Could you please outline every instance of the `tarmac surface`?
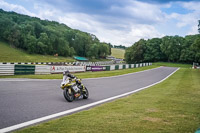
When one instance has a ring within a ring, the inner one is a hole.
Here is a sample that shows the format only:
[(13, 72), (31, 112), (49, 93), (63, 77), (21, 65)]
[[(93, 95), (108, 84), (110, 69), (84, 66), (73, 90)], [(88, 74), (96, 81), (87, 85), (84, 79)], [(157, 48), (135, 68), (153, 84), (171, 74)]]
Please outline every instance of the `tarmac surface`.
[(70, 103), (66, 101), (63, 95), (63, 91), (59, 88), (61, 83), (62, 79), (58, 80), (49, 80), (27, 79), (0, 79), (0, 129), (1, 129), (32, 120), (57, 113), (75, 108), (92, 103), (108, 98), (115, 96), (135, 90), (143, 87), (148, 86), (162, 80), (172, 73), (177, 70), (177, 68), (169, 67), (161, 67), (153, 69), (135, 73), (118, 76), (108, 77), (103, 78), (85, 79), (83, 80), (83, 84), (88, 88), (89, 92), (89, 97), (87, 100), (83, 99), (77, 100)]

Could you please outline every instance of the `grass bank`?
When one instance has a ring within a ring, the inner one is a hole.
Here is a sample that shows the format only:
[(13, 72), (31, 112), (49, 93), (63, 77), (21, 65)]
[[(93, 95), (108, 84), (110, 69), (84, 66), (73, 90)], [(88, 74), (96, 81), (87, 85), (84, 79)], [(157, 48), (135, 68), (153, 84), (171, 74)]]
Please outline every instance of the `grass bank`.
[(119, 133), (123, 132), (144, 133), (144, 132), (151, 133), (191, 133), (195, 132), (200, 125), (200, 102), (200, 71), (191, 69), (182, 68), (169, 78), (163, 82), (155, 86), (149, 88), (140, 92), (133, 94), (124, 98), (116, 100), (112, 102), (101, 105), (91, 109), (67, 116), (47, 122), (34, 126), (18, 131), (16, 133), (27, 133), (36, 132), (40, 133), (47, 132), (66, 133), (64, 132), (73, 133), (79, 132), (86, 133), (93, 133), (112, 132)]
[(76, 61), (73, 58), (59, 57), (60, 56), (56, 57), (48, 55), (29, 54), (24, 51), (20, 49), (13, 48), (9, 45), (7, 43), (1, 42), (0, 43), (0, 62), (71, 62)]
[(111, 56), (113, 56), (117, 58), (124, 59), (125, 50), (123, 49), (115, 48), (111, 48)]

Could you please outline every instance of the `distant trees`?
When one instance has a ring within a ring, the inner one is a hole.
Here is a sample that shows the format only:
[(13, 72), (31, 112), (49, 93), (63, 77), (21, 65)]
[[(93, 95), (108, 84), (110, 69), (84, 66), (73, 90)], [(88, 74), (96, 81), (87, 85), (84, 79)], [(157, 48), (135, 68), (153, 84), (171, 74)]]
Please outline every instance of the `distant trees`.
[(135, 43), (130, 47), (126, 49), (125, 56), (125, 60), (129, 63), (148, 62), (164, 61), (173, 62), (181, 62), (185, 63), (200, 62), (200, 36), (199, 34), (197, 35), (190, 35), (185, 37), (185, 38), (177, 36), (166, 36), (160, 39), (159, 38), (155, 38), (147, 40), (142, 39)]
[(150, 62), (155, 61), (161, 61), (166, 59), (166, 55), (163, 53), (162, 53), (160, 45), (162, 43), (162, 39), (158, 38), (153, 38), (153, 39), (146, 41), (146, 46), (145, 46), (146, 48), (144, 54), (144, 61), (152, 61)]
[(198, 31), (200, 34), (200, 20), (198, 20), (199, 24), (198, 25)]
[(146, 45), (146, 41), (143, 39), (140, 40), (130, 47), (126, 49), (125, 56), (125, 60), (126, 58), (127, 63), (131, 63), (134, 62), (134, 63), (143, 62), (144, 60), (144, 52), (146, 48), (145, 45)]
[(7, 42), (11, 45), (15, 47), (23, 49), (29, 53), (45, 54), (52, 55), (57, 54), (61, 56), (66, 56), (66, 57), (75, 55), (82, 56), (90, 58), (96, 58), (105, 57), (111, 53), (111, 44), (101, 43), (96, 36), (91, 34), (72, 29), (64, 24), (61, 24), (55, 21), (41, 20), (39, 18), (31, 17), (25, 15), (21, 15), (14, 12), (6, 12), (0, 9), (0, 40)]
[(161, 47), (161, 51), (166, 55), (169, 62), (171, 61), (172, 62), (177, 62), (179, 59), (180, 58), (181, 46), (183, 43), (183, 38), (178, 36), (173, 36), (175, 37), (170, 36), (166, 36), (162, 38), (162, 42), (160, 46)]
[(114, 45), (114, 48), (117, 48), (126, 49), (126, 47), (121, 45)]
[(195, 60), (196, 62), (200, 62), (200, 35), (198, 35), (197, 40), (196, 38), (193, 44), (192, 43), (192, 47), (191, 50), (192, 48), (194, 52)]

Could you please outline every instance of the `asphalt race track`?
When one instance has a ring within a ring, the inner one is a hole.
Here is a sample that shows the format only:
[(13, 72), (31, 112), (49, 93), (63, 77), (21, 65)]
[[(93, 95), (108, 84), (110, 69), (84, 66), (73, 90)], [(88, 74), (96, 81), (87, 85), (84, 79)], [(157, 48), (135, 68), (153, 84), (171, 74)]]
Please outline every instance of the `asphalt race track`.
[(89, 92), (89, 99), (85, 100), (84, 99), (71, 102), (71, 104), (64, 99), (63, 92), (59, 87), (62, 79), (58, 80), (46, 80), (24, 79), (0, 79), (0, 129), (1, 129), (32, 120), (57, 113), (72, 109), (74, 108), (92, 103), (108, 98), (125, 93), (150, 85), (154, 83), (162, 80), (172, 73), (177, 70), (177, 68), (169, 67), (161, 67), (149, 70), (141, 72), (119, 76), (116, 76), (107, 78), (87, 79), (83, 80), (84, 85), (88, 88)]

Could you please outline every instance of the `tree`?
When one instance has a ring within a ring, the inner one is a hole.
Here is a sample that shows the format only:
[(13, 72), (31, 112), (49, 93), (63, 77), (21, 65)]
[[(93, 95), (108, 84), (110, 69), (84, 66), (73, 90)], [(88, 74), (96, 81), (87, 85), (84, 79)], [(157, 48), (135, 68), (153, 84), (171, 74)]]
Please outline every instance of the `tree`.
[(51, 53), (48, 51), (49, 41), (48, 37), (46, 33), (40, 33), (40, 38), (39, 36), (38, 42), (38, 44), (39, 42), (38, 47), (40, 47), (40, 54), (44, 54)]
[(47, 46), (41, 42), (39, 40), (36, 45), (38, 55), (39, 54), (45, 54), (46, 52), (45, 51), (47, 48)]
[(30, 54), (34, 53), (37, 53), (36, 45), (37, 43), (37, 38), (36, 40), (35, 36), (28, 34), (26, 38), (25, 39), (25, 44), (27, 45), (27, 49), (28, 53), (32, 53)]
[(19, 27), (17, 25), (13, 25), (15, 26), (12, 26), (10, 30), (7, 38), (10, 44), (16, 46), (16, 47), (20, 47), (19, 41), (20, 35)]
[(92, 44), (87, 53), (87, 57), (92, 58), (90, 59), (95, 58), (99, 58), (98, 54), (99, 48), (98, 44), (94, 43), (96, 44)]
[(69, 56), (70, 55), (69, 50), (69, 45), (67, 41), (63, 38), (59, 38), (58, 37), (57, 42), (56, 46), (57, 44), (57, 49), (56, 53), (57, 53), (62, 56)]
[(166, 56), (161, 52), (161, 50), (160, 46), (162, 42), (162, 39), (156, 38), (152, 38), (154, 39), (149, 39), (146, 43), (146, 49), (144, 55), (144, 61), (149, 62), (164, 61), (166, 60)]
[(178, 36), (173, 36), (175, 37), (170, 36), (166, 36), (162, 38), (161, 51), (166, 55), (169, 62), (171, 62), (169, 61), (175, 62), (179, 61), (180, 56), (181, 46), (183, 42), (183, 38)]
[(125, 60), (129, 63), (136, 63), (143, 62), (144, 60), (144, 55), (146, 47), (145, 44), (146, 46), (146, 41), (143, 39), (140, 40), (130, 47), (131, 48), (126, 49), (125, 56)]
[[(94, 46), (97, 50), (97, 56), (93, 53), (91, 54), (96, 58), (99, 58), (99, 56), (105, 56), (108, 54), (107, 49), (107, 43), (100, 47), (100, 42), (96, 36), (92, 34), (72, 29), (64, 24), (61, 24), (55, 21), (41, 20), (38, 18), (25, 15), (18, 14), (14, 12), (6, 12), (0, 9), (0, 40), (5, 41), (14, 46), (22, 49), (30, 53), (47, 54), (51, 55), (57, 53), (62, 56), (72, 56), (76, 54), (80, 56), (87, 56), (92, 55), (88, 53), (88, 50), (93, 49), (93, 44), (98, 44)], [(109, 54), (112, 52), (110, 50)]]
[(199, 24), (198, 25), (198, 31), (200, 34), (200, 20), (198, 20)]
[(37, 39), (38, 38), (40, 37), (40, 33), (44, 32), (43, 31), (43, 27), (40, 22), (36, 21), (35, 20), (32, 24), (34, 28), (34, 32)]
[(134, 54), (134, 47), (133, 46), (128, 48), (127, 48), (125, 52), (125, 61), (129, 64), (134, 63), (133, 52)]
[(192, 48), (185, 48), (187, 49), (183, 49), (181, 52), (180, 58), (180, 62), (188, 63), (192, 63), (194, 60), (195, 56), (195, 52), (190, 49)]
[(193, 44), (197, 37), (196, 35), (189, 35), (185, 37), (184, 42), (182, 45), (180, 58), (179, 61), (181, 62), (188, 63), (192, 63), (195, 59), (195, 52), (192, 48), (192, 44)]
[(73, 47), (70, 47), (69, 54), (69, 56), (72, 56), (76, 54), (76, 53)]
[(102, 58), (105, 58), (109, 53), (109, 46), (105, 43), (100, 43), (99, 46), (98, 56)]
[(199, 34), (197, 38), (192, 45), (192, 47), (195, 52), (195, 62), (200, 62), (200, 36)]

